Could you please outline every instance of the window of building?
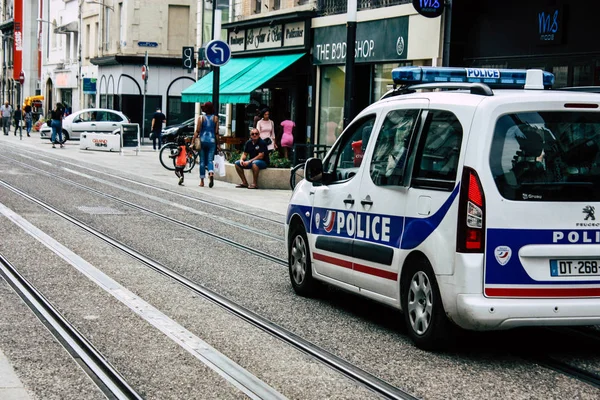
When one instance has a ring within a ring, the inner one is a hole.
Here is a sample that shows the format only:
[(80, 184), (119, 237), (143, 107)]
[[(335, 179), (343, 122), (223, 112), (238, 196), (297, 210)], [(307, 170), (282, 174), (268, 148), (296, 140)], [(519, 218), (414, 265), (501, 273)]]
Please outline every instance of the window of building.
[(119, 46), (121, 46), (126, 40), (126, 26), (125, 15), (123, 11), (123, 4), (122, 2), (118, 4), (118, 20), (120, 21), (119, 38)]
[(95, 24), (95, 34), (97, 38), (97, 45), (95, 46), (94, 47), (93, 53), (92, 53), (94, 57), (97, 57), (99, 48), (100, 48), (101, 44), (101, 37), (97, 34), (99, 34), (99, 24), (97, 21)]
[(92, 44), (91, 37), (92, 39), (91, 32), (91, 28), (90, 24), (87, 24), (86, 27), (86, 38), (88, 39), (84, 50), (85, 58), (89, 58), (91, 53)]
[(104, 29), (105, 33), (104, 37), (105, 43), (105, 48), (106, 50), (110, 50), (111, 46), (110, 45), (110, 41), (111, 21), (110, 17), (112, 10), (107, 7), (106, 7), (104, 11), (105, 11), (104, 17), (105, 19)]
[(260, 0), (254, 0), (254, 13), (256, 14), (260, 14), (262, 11), (262, 1)]
[(405, 66), (411, 66), (413, 62), (403, 62), (399, 63), (375, 64), (373, 73), (374, 77), (372, 97), (373, 101), (379, 100), (385, 93), (393, 88), (393, 82), (391, 73), (393, 69), (398, 67)]
[(317, 144), (332, 145), (342, 131), (343, 127), (344, 94), (345, 90), (345, 66), (328, 66), (321, 69), (320, 85), (321, 89), (319, 107), (319, 135)]
[(189, 6), (169, 5), (168, 10), (168, 50), (179, 51), (180, 53), (182, 46), (188, 45), (191, 41), (189, 40), (190, 10)]
[(49, 28), (51, 36), (52, 49), (56, 49), (57, 45), (58, 38), (58, 34), (54, 33), (54, 29), (57, 25), (57, 23), (55, 19), (54, 21), (53, 19), (52, 24)]

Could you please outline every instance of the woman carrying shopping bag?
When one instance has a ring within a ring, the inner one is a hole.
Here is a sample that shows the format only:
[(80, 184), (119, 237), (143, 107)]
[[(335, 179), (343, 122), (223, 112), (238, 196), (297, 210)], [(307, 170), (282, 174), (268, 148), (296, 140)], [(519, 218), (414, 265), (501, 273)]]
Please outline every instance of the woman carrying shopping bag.
[(207, 101), (202, 107), (202, 111), (206, 114), (200, 116), (197, 121), (196, 128), (193, 139), (200, 137), (201, 144), (199, 165), (200, 187), (204, 187), (204, 180), (207, 167), (209, 175), (209, 186), (211, 189), (214, 185), (214, 165), (213, 160), (216, 152), (220, 151), (218, 130), (219, 126), (218, 116), (215, 115), (213, 104)]

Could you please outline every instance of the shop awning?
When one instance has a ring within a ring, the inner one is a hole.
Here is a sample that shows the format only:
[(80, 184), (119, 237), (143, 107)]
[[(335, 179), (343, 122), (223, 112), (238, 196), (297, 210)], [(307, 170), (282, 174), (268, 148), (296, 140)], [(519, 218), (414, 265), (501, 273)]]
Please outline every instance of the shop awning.
[[(219, 99), (219, 103), (250, 103), (250, 93), (261, 86), (270, 79), (301, 58), (305, 54), (277, 55), (258, 57), (232, 59), (224, 66), (220, 68), (220, 76)], [(182, 102), (201, 102), (212, 101), (213, 77), (213, 73), (211, 72), (191, 86), (182, 91)]]

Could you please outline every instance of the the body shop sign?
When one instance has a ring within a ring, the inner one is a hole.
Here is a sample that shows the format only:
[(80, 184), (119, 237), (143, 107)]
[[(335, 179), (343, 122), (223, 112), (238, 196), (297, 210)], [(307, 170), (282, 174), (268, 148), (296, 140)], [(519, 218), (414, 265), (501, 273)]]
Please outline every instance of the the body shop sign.
[(228, 43), (231, 49), (232, 53), (247, 51), (257, 51), (276, 48), (280, 48), (299, 47), (306, 46), (307, 40), (307, 31), (305, 21), (298, 22), (250, 28), (244, 30), (230, 31), (228, 35)]
[(537, 12), (537, 18), (535, 21), (540, 44), (559, 44), (562, 40), (562, 33), (563, 29), (562, 14), (563, 14), (562, 7), (555, 7), (542, 10)]
[[(408, 17), (399, 17), (399, 18), (362, 22), (357, 24), (355, 55), (355, 62), (369, 62), (403, 60), (407, 58), (408, 48)], [(328, 64), (340, 64), (345, 62), (346, 56), (346, 40), (347, 32), (345, 24), (314, 29), (313, 64), (317, 65)]]

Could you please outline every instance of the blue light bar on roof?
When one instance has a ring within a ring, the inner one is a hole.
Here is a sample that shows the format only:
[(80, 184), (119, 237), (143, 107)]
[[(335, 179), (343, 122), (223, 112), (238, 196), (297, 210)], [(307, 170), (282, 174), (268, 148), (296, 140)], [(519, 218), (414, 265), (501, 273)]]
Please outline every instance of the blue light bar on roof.
[[(400, 67), (392, 70), (392, 78), (395, 84), (404, 85), (427, 83), (483, 83), (493, 88), (523, 88), (526, 81), (527, 70), (523, 69), (500, 69), (478, 68), (432, 67)], [(543, 72), (543, 83), (545, 88), (551, 87), (554, 83), (554, 74), (547, 72)]]

